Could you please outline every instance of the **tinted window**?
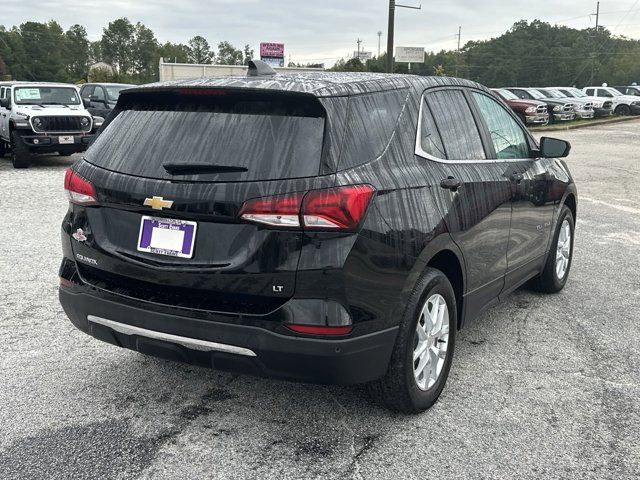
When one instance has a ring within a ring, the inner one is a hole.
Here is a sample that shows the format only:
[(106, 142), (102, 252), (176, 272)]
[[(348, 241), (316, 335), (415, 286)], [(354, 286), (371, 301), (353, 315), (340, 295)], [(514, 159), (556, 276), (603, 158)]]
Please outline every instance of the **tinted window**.
[(481, 160), (486, 158), (479, 132), (464, 94), (461, 90), (443, 90), (429, 93), (425, 97), (432, 112), (448, 158), (452, 160)]
[[(195, 95), (187, 101), (171, 98), (160, 103), (154, 102), (125, 103), (127, 109), (117, 113), (84, 156), (90, 163), (119, 172), (143, 177), (168, 179), (175, 178), (164, 169), (163, 164), (184, 163), (214, 166), (220, 171), (194, 172), (176, 177), (184, 180), (225, 181), (265, 180), (313, 176), (318, 174), (324, 137), (324, 112), (315, 99), (307, 100), (297, 97), (286, 102), (250, 101), (251, 94), (245, 93), (237, 96), (224, 94), (220, 98)], [(304, 107), (308, 101), (315, 102), (311, 108)]]
[(609, 91), (602, 89), (598, 89), (598, 95), (596, 95), (602, 97), (606, 97), (608, 98), (613, 96)]
[(587, 95), (592, 96), (593, 96), (594, 92), (594, 89), (590, 88), (589, 89), (585, 89), (587, 90), (585, 91)]
[(447, 158), (441, 138), (436, 126), (432, 113), (427, 103), (423, 99), (422, 104), (420, 117), (421, 119), (419, 139), (419, 144), (422, 151), (421, 153), (425, 153), (433, 157), (443, 159)]
[(515, 120), (510, 116), (504, 108), (494, 100), (486, 95), (474, 91), (472, 94), (476, 101), (490, 133), (492, 142), (498, 159), (517, 159), (529, 157), (529, 149), (526, 136)]
[(94, 91), (93, 94), (96, 100), (105, 100), (105, 94), (103, 88), (99, 86), (96, 86)]
[(407, 90), (395, 90), (386, 92), (354, 96), (349, 99), (349, 110), (346, 136), (340, 160), (340, 168), (343, 169), (363, 164), (380, 156), (388, 144), (405, 102)]
[(95, 87), (91, 85), (87, 86), (82, 87), (81, 92), (81, 96), (84, 98), (89, 98), (93, 93)]

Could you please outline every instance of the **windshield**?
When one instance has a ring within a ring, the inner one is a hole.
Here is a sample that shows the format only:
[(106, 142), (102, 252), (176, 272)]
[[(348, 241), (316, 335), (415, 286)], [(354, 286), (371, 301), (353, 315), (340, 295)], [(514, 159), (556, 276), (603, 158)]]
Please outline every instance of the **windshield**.
[(501, 95), (504, 99), (511, 100), (519, 100), (519, 98), (513, 93), (507, 90), (503, 89), (494, 90)]
[(563, 89), (562, 91), (567, 93), (571, 95), (572, 97), (579, 98), (587, 97), (587, 95), (579, 89), (571, 87), (572, 88)]
[(25, 87), (18, 87), (14, 88), (14, 98), (16, 104), (25, 105), (80, 105), (80, 100), (76, 89), (72, 87), (49, 87), (27, 86)]
[(114, 102), (118, 100), (121, 91), (132, 87), (128, 85), (119, 85), (117, 86), (107, 86), (105, 87), (107, 94), (108, 99)]
[(560, 98), (563, 96), (562, 95), (555, 91), (551, 89), (538, 89), (537, 91), (541, 92), (545, 97), (550, 98)]
[(534, 99), (541, 100), (546, 98), (547, 97), (540, 92), (536, 90), (532, 89), (531, 90), (527, 90), (527, 94), (528, 92)]

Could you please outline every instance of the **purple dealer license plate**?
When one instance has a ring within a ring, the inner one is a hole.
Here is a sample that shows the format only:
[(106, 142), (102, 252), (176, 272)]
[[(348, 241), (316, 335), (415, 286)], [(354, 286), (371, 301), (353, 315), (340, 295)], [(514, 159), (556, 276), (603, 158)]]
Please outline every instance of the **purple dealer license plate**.
[(137, 250), (150, 253), (185, 258), (192, 258), (193, 254), (197, 224), (196, 222), (185, 221), (181, 220), (143, 216), (141, 222)]

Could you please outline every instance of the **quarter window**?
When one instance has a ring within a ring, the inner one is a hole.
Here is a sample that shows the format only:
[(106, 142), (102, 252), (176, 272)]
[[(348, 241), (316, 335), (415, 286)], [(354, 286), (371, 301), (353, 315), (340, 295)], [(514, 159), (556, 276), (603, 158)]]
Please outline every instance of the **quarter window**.
[(471, 110), (463, 92), (459, 90), (441, 90), (428, 93), (425, 97), (428, 105), (433, 115), (437, 129), (440, 133), (447, 160), (484, 160), (486, 157), (478, 128), (474, 120)]
[(480, 111), (491, 136), (491, 139), (498, 159), (521, 159), (529, 157), (529, 149), (526, 136), (513, 118), (509, 115), (505, 109), (494, 100), (488, 96), (474, 91), (472, 94), (478, 105)]
[(443, 144), (430, 109), (425, 100), (423, 99), (421, 109), (421, 119), (419, 139), (419, 145), (422, 152), (419, 152), (438, 158), (443, 159), (447, 158)]

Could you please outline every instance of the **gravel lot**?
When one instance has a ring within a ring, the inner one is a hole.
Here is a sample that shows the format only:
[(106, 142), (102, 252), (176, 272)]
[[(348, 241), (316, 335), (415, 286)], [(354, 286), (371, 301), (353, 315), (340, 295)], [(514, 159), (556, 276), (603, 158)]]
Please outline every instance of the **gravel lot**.
[(29, 171), (13, 170), (8, 159), (0, 160), (0, 340), (0, 478), (279, 478), (383, 478), (521, 478), (639, 479), (640, 475), (640, 134), (640, 121), (554, 134), (572, 141), (574, 149), (568, 161), (579, 187), (579, 202), (575, 255), (570, 281), (561, 295), (545, 296), (521, 289), (459, 334), (451, 376), (438, 404), (420, 416), (396, 416), (370, 403), (363, 388), (327, 387), (234, 375), (153, 359), (100, 342), (72, 328), (57, 301), (57, 274), (60, 258), (59, 224), (68, 205), (62, 191), (63, 172), (71, 160), (55, 156), (38, 159)]

